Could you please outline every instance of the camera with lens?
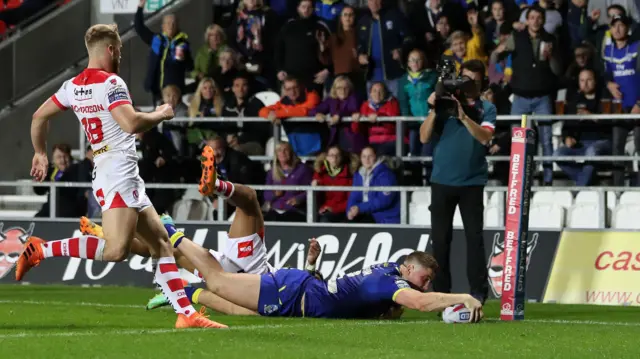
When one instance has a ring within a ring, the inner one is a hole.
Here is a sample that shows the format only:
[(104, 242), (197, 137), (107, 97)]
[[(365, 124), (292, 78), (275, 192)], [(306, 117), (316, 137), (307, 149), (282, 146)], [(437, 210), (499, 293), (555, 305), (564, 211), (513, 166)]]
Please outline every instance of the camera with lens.
[(467, 109), (467, 94), (472, 94), (476, 92), (476, 84), (474, 80), (467, 76), (458, 75), (454, 60), (449, 58), (444, 58), (436, 68), (439, 78), (436, 84), (435, 89), (436, 98), (435, 103), (435, 107), (436, 113), (447, 113), (451, 116), (458, 117), (458, 106), (455, 98), (462, 104), (466, 114), (472, 116)]

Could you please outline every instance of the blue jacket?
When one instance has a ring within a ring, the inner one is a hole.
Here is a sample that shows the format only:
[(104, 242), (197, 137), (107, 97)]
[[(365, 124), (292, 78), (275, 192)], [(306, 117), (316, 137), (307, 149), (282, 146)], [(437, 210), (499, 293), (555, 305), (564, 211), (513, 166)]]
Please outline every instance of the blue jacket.
[(150, 48), (147, 70), (144, 86), (144, 89), (154, 94), (160, 94), (162, 89), (168, 85), (175, 85), (179, 87), (184, 94), (185, 90), (185, 77), (194, 67), (188, 36), (182, 32), (178, 32), (174, 38), (170, 39), (164, 34), (160, 33), (154, 33), (144, 24), (143, 9), (139, 7), (136, 13), (134, 23), (136, 32), (140, 37)]
[[(359, 207), (359, 213), (372, 215), (377, 223), (397, 224), (400, 223), (400, 198), (398, 192), (367, 192), (368, 198), (367, 202), (363, 202), (363, 196), (365, 192), (359, 191), (352, 191), (349, 197), (347, 207), (347, 211), (353, 206)], [(374, 167), (370, 175), (369, 184), (364, 187), (391, 186), (395, 186), (397, 183), (394, 173), (383, 163), (377, 163)], [(353, 187), (362, 187), (364, 180), (363, 175), (365, 170), (362, 168), (354, 174), (353, 183)]]
[[(407, 25), (408, 21), (399, 10), (391, 9), (386, 10), (382, 9), (379, 19), (381, 31), (381, 43), (383, 55), (383, 62), (384, 80), (391, 80), (396, 79), (404, 74), (402, 59), (399, 61), (393, 59), (392, 50), (397, 49), (401, 49), (408, 50), (411, 42), (413, 41), (411, 33)], [(373, 19), (370, 12), (367, 12), (360, 20), (357, 25), (357, 51), (359, 55), (364, 54), (371, 58), (372, 27)], [(374, 69), (370, 68), (367, 71), (367, 78), (371, 77)]]

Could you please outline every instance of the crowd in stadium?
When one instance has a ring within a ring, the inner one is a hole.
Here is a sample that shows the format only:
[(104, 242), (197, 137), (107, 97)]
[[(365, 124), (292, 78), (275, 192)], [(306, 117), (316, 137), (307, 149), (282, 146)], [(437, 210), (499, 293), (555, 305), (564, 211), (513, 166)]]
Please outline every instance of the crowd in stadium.
[[(389, 186), (399, 184), (420, 185), (429, 183), (430, 164), (402, 164), (396, 157), (396, 123), (376, 121), (384, 116), (410, 116), (424, 119), (430, 110), (427, 101), (438, 79), (437, 65), (444, 59), (452, 60), (458, 70), (465, 61), (480, 60), (487, 68), (482, 97), (496, 105), (498, 115), (640, 113), (640, 82), (637, 29), (640, 18), (636, 2), (629, 0), (542, 0), (538, 2), (517, 0), (470, 1), (452, 0), (405, 1), (367, 0), (365, 8), (354, 8), (341, 1), (314, 0), (284, 1), (243, 0), (229, 7), (219, 7), (215, 21), (200, 34), (184, 34), (176, 17), (168, 14), (162, 19), (162, 32), (156, 33), (144, 25), (143, 1), (135, 16), (135, 31), (149, 47), (148, 70), (144, 86), (155, 103), (171, 103), (177, 117), (227, 117), (229, 122), (165, 123), (161, 130), (138, 135), (142, 152), (141, 173), (146, 182), (195, 182), (199, 175), (198, 155), (205, 143), (213, 147), (220, 159), (218, 167), (222, 175), (233, 182), (252, 184)], [(625, 155), (640, 147), (640, 122), (629, 120), (591, 120), (565, 121), (560, 140), (554, 143), (551, 120), (536, 123), (541, 154), (569, 156)], [(377, 197), (377, 192), (325, 192), (317, 204), (319, 220), (394, 223), (399, 221), (399, 195)], [(609, 182), (615, 185), (638, 182), (625, 163), (558, 162), (562, 172), (553, 172), (551, 162), (544, 162), (539, 184), (550, 186), (555, 178), (568, 178), (580, 186)], [(304, 221), (306, 192), (265, 191), (262, 196), (268, 220)], [(272, 124), (282, 124), (289, 141), (277, 146), (272, 166), (266, 174), (261, 163), (250, 160), (249, 156), (265, 154), (267, 140), (273, 135)], [(432, 156), (432, 145), (419, 143), (419, 122), (405, 124), (404, 155)], [(498, 121), (488, 155), (509, 156), (512, 122)], [(172, 190), (158, 190), (150, 194), (158, 211), (169, 210), (181, 192)], [(508, 175), (508, 162), (494, 162), (492, 177), (505, 185)], [(268, 90), (281, 94), (281, 100), (268, 107), (252, 95)], [(69, 195), (80, 198), (76, 216), (87, 210), (82, 198), (93, 198), (84, 191)], [(188, 39), (204, 35), (204, 46), (193, 49)], [(233, 117), (263, 117), (265, 122), (236, 122)], [(315, 117), (313, 123), (287, 122), (291, 117)], [(54, 162), (63, 173), (70, 159), (58, 163), (54, 151)], [(358, 202), (368, 202), (366, 214), (358, 213)], [(61, 157), (70, 157), (68, 147), (60, 146)], [(303, 162), (299, 157), (316, 156), (315, 161)], [(183, 102), (184, 94), (191, 94), (189, 103)], [(342, 117), (351, 117), (354, 122), (341, 122)], [(233, 16), (218, 16), (226, 10)], [(559, 89), (566, 89), (566, 93), (558, 97)]]

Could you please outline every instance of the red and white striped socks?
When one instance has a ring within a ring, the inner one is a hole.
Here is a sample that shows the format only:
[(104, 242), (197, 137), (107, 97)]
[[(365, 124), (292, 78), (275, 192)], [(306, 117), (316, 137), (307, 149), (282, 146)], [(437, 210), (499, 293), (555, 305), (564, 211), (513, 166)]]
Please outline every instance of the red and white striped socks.
[(235, 188), (232, 182), (225, 181), (218, 179), (216, 179), (215, 184), (215, 193), (219, 196), (223, 198), (229, 198), (233, 195)]
[(158, 264), (155, 273), (155, 281), (160, 287), (164, 295), (169, 301), (177, 314), (182, 314), (189, 316), (196, 312), (190, 301), (186, 295), (182, 278), (180, 276), (174, 257), (163, 257), (158, 259)]
[(69, 257), (90, 259), (100, 261), (102, 261), (105, 244), (105, 240), (94, 236), (87, 235), (74, 238), (69, 238), (60, 240), (50, 241), (41, 244), (44, 258), (55, 257)]

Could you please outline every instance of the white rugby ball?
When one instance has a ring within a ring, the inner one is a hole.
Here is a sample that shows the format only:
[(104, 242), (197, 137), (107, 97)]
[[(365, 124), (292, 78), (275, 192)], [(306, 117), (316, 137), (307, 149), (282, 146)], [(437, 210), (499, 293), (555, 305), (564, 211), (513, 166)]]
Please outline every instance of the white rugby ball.
[(464, 304), (459, 304), (445, 308), (442, 314), (442, 318), (444, 322), (449, 324), (454, 323), (469, 323), (471, 316), (471, 311), (464, 306)]

